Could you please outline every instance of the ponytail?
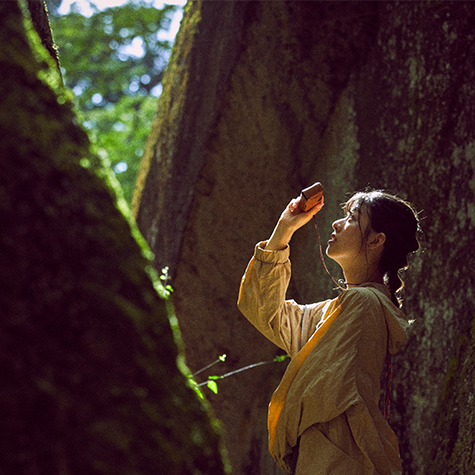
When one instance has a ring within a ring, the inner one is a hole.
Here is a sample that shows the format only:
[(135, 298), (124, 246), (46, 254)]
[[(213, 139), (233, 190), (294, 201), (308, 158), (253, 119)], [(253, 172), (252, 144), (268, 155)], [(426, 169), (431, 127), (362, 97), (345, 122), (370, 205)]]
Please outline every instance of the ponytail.
[(389, 290), (392, 302), (398, 307), (402, 306), (401, 305), (401, 300), (395, 295), (404, 288), (404, 283), (400, 277), (397, 269), (395, 270), (391, 270), (386, 273), (385, 279), (385, 283)]

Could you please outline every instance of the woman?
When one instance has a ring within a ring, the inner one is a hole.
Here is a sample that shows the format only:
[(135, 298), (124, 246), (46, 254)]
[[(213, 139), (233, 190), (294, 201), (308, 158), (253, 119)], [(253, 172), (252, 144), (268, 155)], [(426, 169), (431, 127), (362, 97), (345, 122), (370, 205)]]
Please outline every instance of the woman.
[(269, 407), (269, 448), (281, 468), (297, 475), (341, 474), (347, 475), (402, 474), (397, 438), (379, 409), (380, 379), (388, 354), (394, 354), (406, 340), (407, 320), (400, 309), (396, 293), (403, 285), (397, 272), (408, 267), (407, 256), (419, 248), (417, 239), (418, 225), (416, 214), (407, 202), (382, 192), (374, 191), (354, 195), (344, 206), (345, 217), (333, 223), (333, 232), (327, 246), (327, 255), (340, 265), (344, 274), (344, 291), (335, 299), (309, 305), (300, 305), (292, 300), (286, 301), (285, 296), (290, 278), (289, 243), (294, 232), (308, 222), (323, 207), (323, 202), (306, 212), (299, 210), (299, 199), (292, 200), (281, 216), (269, 240), (259, 243), (242, 279), (238, 304), (240, 310), (263, 335), (291, 355), (291, 361)]

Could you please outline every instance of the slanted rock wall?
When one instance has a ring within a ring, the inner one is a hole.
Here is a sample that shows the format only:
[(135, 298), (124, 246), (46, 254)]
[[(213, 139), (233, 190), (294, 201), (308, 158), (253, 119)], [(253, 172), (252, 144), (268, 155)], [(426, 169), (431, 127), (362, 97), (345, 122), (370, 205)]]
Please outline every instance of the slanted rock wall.
[(116, 475), (203, 474), (225, 473), (216, 425), (176, 365), (180, 355), (170, 323), (174, 312), (157, 293), (158, 278), (151, 271), (150, 251), (124, 208), (120, 209), (108, 170), (90, 150), (90, 144), (83, 130), (77, 124), (67, 92), (61, 88), (58, 72), (31, 25), (26, 2), (0, 2), (0, 306), (0, 378), (0, 472), (5, 474), (72, 475), (112, 474)]

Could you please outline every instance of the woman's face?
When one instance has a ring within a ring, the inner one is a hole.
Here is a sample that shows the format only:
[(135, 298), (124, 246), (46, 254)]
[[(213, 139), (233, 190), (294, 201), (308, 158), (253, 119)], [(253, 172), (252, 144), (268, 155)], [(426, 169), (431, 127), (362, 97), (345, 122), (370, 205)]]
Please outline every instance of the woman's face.
[(369, 223), (369, 218), (367, 214), (364, 210), (358, 210), (354, 207), (348, 210), (345, 217), (334, 222), (332, 226), (334, 230), (329, 241), (326, 252), (328, 256), (340, 264), (353, 261), (358, 256), (362, 254), (365, 234)]

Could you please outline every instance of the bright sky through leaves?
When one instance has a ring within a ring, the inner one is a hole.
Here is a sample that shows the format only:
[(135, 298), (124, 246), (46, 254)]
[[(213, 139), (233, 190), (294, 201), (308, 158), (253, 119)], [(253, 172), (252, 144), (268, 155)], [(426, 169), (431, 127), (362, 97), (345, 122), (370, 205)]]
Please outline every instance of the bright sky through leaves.
[[(129, 0), (63, 0), (59, 9), (59, 14), (65, 14), (69, 13), (71, 5), (75, 2), (79, 7), (81, 13), (85, 16), (90, 16), (94, 13), (90, 6), (91, 2), (101, 10), (112, 7), (121, 6), (127, 3)], [(159, 34), (159, 39), (162, 41), (173, 41), (178, 31), (181, 19), (182, 19), (182, 9), (179, 9), (174, 15), (170, 24), (170, 28), (167, 30), (161, 30)], [(173, 5), (184, 6), (187, 0), (169, 0), (165, 1), (159, 0), (155, 0), (151, 2), (156, 8), (161, 9), (166, 5)], [(143, 52), (143, 48), (139, 44), (129, 47), (127, 53), (135, 55), (139, 58)]]
[(63, 75), (68, 87), (75, 93), (78, 117), (85, 128), (101, 157), (109, 162), (119, 180), (127, 200), (131, 201), (139, 165), (157, 107), (157, 98), (162, 92), (161, 78), (170, 56), (172, 46), (179, 28), (185, 0), (50, 0), (53, 35), (58, 46)]

